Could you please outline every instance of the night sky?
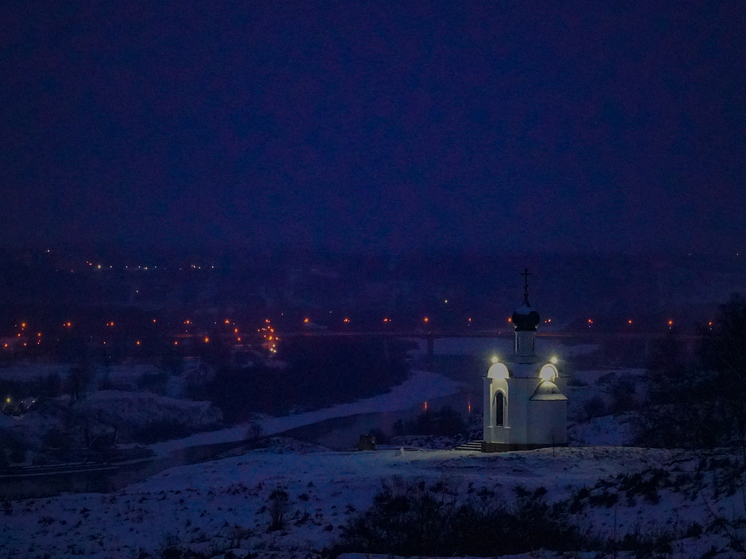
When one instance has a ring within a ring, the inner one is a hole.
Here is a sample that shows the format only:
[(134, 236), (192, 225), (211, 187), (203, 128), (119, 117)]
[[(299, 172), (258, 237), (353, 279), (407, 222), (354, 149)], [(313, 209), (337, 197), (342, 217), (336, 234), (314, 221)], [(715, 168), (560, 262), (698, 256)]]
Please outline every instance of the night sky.
[(72, 1), (46, 2), (6, 0), (0, 10), (0, 185), (0, 246), (76, 243), (174, 247), (312, 248), (336, 251), (384, 250), (396, 253), (423, 250), (746, 252), (746, 159), (746, 4), (743, 0), (716, 2), (587, 1), (569, 2), (366, 2)]

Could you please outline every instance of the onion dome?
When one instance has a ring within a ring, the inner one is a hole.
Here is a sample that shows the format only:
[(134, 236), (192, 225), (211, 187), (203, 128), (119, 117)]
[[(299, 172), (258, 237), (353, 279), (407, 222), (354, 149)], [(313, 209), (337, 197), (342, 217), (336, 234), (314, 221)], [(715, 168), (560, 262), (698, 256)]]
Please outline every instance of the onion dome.
[(531, 308), (526, 297), (522, 306), (514, 311), (511, 320), (515, 331), (536, 331), (537, 327), (540, 322), (540, 317), (539, 313)]

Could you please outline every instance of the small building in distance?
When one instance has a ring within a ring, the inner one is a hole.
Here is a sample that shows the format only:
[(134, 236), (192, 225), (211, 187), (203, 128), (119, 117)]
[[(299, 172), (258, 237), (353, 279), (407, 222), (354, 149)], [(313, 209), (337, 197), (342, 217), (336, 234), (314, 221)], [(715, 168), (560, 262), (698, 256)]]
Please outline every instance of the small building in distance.
[(567, 445), (567, 399), (565, 395), (567, 380), (561, 376), (556, 364), (556, 358), (543, 359), (538, 356), (535, 350), (537, 327), (540, 321), (539, 313), (531, 308), (528, 298), (528, 269), (523, 274), (525, 278), (524, 297), (523, 304), (511, 315), (514, 329), (514, 352), (510, 359), (500, 362), (496, 357), (484, 378), (484, 419), (482, 452), (534, 449), (545, 447)]

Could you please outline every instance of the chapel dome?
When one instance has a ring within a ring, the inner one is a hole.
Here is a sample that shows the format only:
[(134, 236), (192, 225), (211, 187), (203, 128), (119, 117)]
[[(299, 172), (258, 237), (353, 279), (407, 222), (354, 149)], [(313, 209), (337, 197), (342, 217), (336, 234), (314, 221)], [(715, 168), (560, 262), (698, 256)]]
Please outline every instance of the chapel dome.
[(508, 368), (502, 363), (494, 363), (489, 369), (487, 375), (488, 378), (497, 379), (506, 379), (510, 376)]
[(533, 310), (528, 302), (527, 298), (525, 298), (523, 305), (513, 312), (511, 319), (515, 331), (536, 331), (537, 327), (540, 322), (540, 314), (535, 310)]

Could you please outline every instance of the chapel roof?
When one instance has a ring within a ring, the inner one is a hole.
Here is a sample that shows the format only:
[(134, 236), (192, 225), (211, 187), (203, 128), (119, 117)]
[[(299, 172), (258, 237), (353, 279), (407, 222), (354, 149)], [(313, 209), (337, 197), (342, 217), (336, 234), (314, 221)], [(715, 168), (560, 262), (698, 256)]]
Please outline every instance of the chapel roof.
[(538, 387), (530, 399), (532, 401), (564, 401), (568, 399), (562, 394), (559, 389), (552, 381), (543, 381)]

